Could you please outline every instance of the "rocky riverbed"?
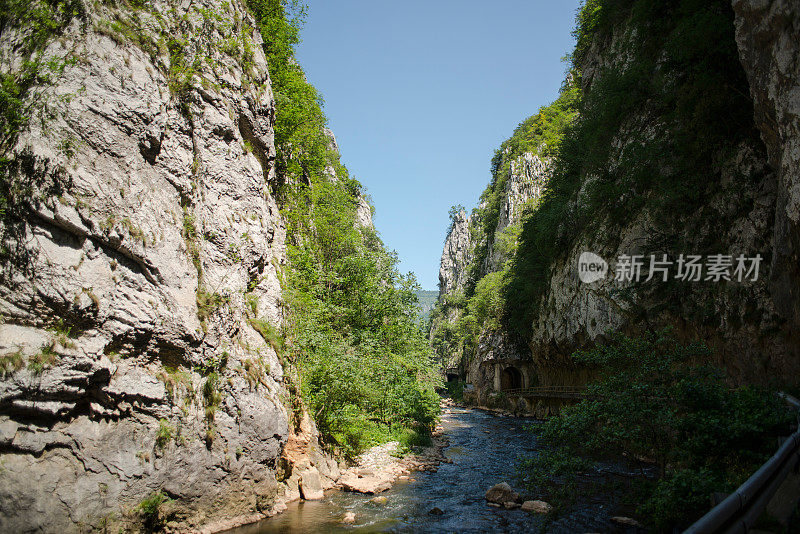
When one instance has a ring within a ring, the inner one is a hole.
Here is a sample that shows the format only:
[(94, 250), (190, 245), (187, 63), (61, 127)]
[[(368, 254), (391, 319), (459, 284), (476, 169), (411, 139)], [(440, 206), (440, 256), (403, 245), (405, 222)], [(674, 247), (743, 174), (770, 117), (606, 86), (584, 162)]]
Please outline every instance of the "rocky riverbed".
[[(344, 470), (337, 489), (326, 492), (323, 500), (290, 502), (284, 512), (269, 519), (232, 530), (227, 534), (265, 534), (282, 532), (532, 532), (548, 524), (548, 532), (614, 532), (631, 528), (612, 522), (613, 513), (608, 503), (601, 500), (586, 502), (555, 518), (546, 514), (549, 508), (534, 495), (527, 494), (517, 481), (520, 460), (536, 454), (537, 440), (525, 428), (533, 419), (509, 417), (474, 409), (445, 404), (439, 433), (432, 447), (415, 456), (400, 459), (393, 456), (393, 445), (389, 444), (372, 449), (362, 456), (357, 466)], [(502, 504), (487, 499), (487, 489), (506, 482), (510, 493), (497, 492)], [(375, 489), (374, 494), (346, 491), (344, 481), (353, 484), (353, 489)], [(507, 506), (502, 498), (509, 495)]]

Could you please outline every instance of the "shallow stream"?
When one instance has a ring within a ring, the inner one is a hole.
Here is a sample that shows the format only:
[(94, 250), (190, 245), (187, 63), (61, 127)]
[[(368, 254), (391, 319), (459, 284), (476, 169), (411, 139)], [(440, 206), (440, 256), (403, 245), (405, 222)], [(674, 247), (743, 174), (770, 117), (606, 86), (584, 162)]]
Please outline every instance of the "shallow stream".
[[(369, 533), (374, 532), (538, 532), (544, 524), (543, 517), (519, 510), (508, 510), (489, 507), (484, 498), (485, 491), (494, 484), (505, 481), (520, 491), (516, 478), (520, 461), (535, 454), (536, 438), (524, 428), (532, 419), (504, 417), (474, 409), (448, 407), (442, 417), (443, 431), (449, 435), (450, 445), (444, 453), (453, 462), (440, 464), (438, 471), (413, 473), (408, 481), (400, 481), (380, 496), (386, 496), (386, 504), (371, 502), (372, 496), (340, 491), (328, 491), (322, 501), (292, 502), (285, 512), (262, 522), (233, 530), (228, 534), (245, 534), (339, 532)], [(548, 525), (547, 532), (561, 533), (606, 532), (610, 530), (608, 505), (601, 502), (583, 504)], [(342, 524), (341, 519), (346, 512), (354, 512), (357, 520), (351, 525)], [(435, 507), (444, 512), (439, 515), (430, 513)]]

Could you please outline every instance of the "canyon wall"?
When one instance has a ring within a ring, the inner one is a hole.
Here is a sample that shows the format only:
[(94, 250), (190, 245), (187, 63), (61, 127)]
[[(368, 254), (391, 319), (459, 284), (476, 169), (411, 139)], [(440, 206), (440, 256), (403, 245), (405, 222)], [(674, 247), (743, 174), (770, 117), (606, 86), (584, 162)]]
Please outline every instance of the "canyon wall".
[[(559, 179), (544, 202), (530, 207), (503, 277), (507, 285), (497, 291), (506, 300), (495, 321), (485, 320), (466, 335), (457, 322), (470, 308), (468, 302), (457, 309), (440, 299), (440, 308), (458, 342), (438, 343), (441, 355), (454, 354), (453, 346), (470, 346), (458, 355), (464, 378), (476, 388), (479, 401), (499, 386), (494, 374), (508, 366), (522, 371), (522, 385), (582, 385), (591, 375), (571, 362), (572, 352), (602, 342), (613, 332), (632, 334), (668, 327), (681, 339), (702, 341), (712, 349), (713, 363), (725, 369), (732, 384), (777, 382), (788, 384), (800, 374), (800, 341), (797, 337), (798, 305), (798, 144), (800, 7), (789, 1), (758, 2), (734, 0), (732, 7), (719, 1), (693, 13), (671, 14), (675, 19), (666, 23), (635, 19), (648, 9), (663, 9), (646, 4), (616, 16), (602, 31), (582, 20), (572, 76), (581, 93), (581, 117), (564, 129), (567, 146), (545, 179), (555, 171)], [(613, 280), (621, 254), (677, 258), (678, 254), (729, 255), (762, 258), (758, 280), (710, 282), (646, 281), (647, 271), (639, 282)], [(708, 131), (696, 130), (686, 122), (675, 127), (676, 109), (690, 101), (695, 110), (679, 117), (688, 121), (703, 117), (703, 99), (688, 71), (719, 56), (719, 71), (709, 75), (727, 79), (733, 97), (709, 98), (722, 108), (705, 118)], [(596, 283), (582, 283), (578, 275), (578, 258), (584, 250), (594, 252), (609, 262), (609, 273)], [(473, 287), (503, 266), (491, 252), (481, 265), (441, 265), (449, 273), (471, 271)], [(624, 82), (643, 75), (635, 69), (652, 68), (642, 79), (652, 93), (633, 109), (615, 99), (615, 91), (628, 91), (630, 101), (639, 98), (635, 82), (623, 90)], [(704, 17), (715, 22), (696, 34), (681, 17)], [(570, 139), (591, 139), (597, 146), (570, 147)], [(693, 179), (691, 160), (703, 167), (704, 179)], [(482, 234), (471, 237), (472, 251), (480, 251)], [(694, 132), (699, 142), (692, 146), (681, 131)], [(603, 109), (628, 110), (610, 117), (600, 115)], [(581, 123), (593, 124), (594, 134), (581, 133)], [(728, 116), (736, 125), (727, 129), (719, 116)], [(542, 228), (550, 232), (552, 243), (542, 243)], [(514, 191), (506, 191), (505, 203), (513, 203)], [(693, 45), (703, 52), (691, 57)], [(602, 1), (590, 3), (606, 10)], [(652, 64), (642, 61), (652, 53)], [(560, 218), (552, 231), (553, 216)], [(553, 251), (540, 251), (553, 243)], [(548, 211), (536, 213), (543, 204)]]
[[(175, 4), (158, 0), (141, 7), (100, 3), (88, 4), (39, 50), (47, 60), (69, 58), (48, 84), (32, 87), (27, 98), (48, 104), (17, 138), (9, 154), (14, 167), (5, 177), (24, 193), (8, 200), (2, 223), (3, 249), (0, 286), (0, 355), (4, 371), (0, 386), (0, 531), (74, 531), (113, 524), (139, 529), (139, 503), (156, 494), (173, 500), (168, 520), (196, 526), (244, 514), (275, 512), (283, 501), (298, 497), (300, 469), (292, 470), (292, 460), (330, 486), (339, 472), (335, 462), (321, 453), (312, 424), (297, 406), (297, 371), (283, 356), (276, 340), (284, 313), (280, 275), (285, 263), (285, 225), (274, 196), (274, 102), (259, 33), (243, 2)], [(6, 24), (0, 37), (2, 71), (14, 73), (22, 68), (30, 26)]]

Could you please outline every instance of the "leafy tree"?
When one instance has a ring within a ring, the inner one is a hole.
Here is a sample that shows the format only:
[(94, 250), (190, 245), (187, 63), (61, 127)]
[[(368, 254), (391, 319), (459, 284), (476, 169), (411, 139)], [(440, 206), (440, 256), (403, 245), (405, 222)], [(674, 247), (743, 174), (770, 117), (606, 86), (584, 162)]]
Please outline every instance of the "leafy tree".
[(694, 363), (708, 360), (709, 348), (697, 343), (680, 344), (663, 331), (636, 338), (614, 335), (610, 342), (595, 349), (576, 353), (573, 359), (596, 370), (598, 379), (588, 387), (586, 400), (564, 409), (559, 417), (551, 419), (535, 429), (540, 443), (549, 449), (528, 462), (526, 475), (531, 485), (552, 490), (598, 462), (605, 461), (623, 462), (633, 473), (639, 473), (639, 484), (630, 490), (640, 502), (639, 513), (658, 530), (670, 530), (672, 526), (685, 527), (708, 510), (711, 491), (732, 491), (775, 451), (776, 437), (789, 430), (791, 414), (778, 398), (765, 390), (749, 387), (729, 389), (721, 371), (710, 366)]

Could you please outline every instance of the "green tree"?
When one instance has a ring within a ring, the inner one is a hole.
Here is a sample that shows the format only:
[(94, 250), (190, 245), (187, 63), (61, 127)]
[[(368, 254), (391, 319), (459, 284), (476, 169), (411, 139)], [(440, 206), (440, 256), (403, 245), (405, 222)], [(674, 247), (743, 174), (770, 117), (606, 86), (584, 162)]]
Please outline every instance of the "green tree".
[(535, 429), (546, 450), (528, 463), (526, 476), (532, 486), (554, 490), (567, 480), (575, 480), (577, 473), (600, 461), (622, 462), (640, 477), (634, 496), (641, 503), (637, 511), (654, 527), (665, 531), (674, 526), (685, 527), (708, 510), (711, 491), (732, 491), (775, 451), (776, 437), (788, 431), (792, 415), (776, 396), (765, 390), (752, 387), (729, 389), (720, 370), (693, 362), (708, 360), (709, 348), (697, 343), (681, 344), (663, 331), (636, 338), (614, 335), (609, 343), (592, 350), (575, 353), (574, 360), (596, 370), (598, 379), (588, 387), (586, 400), (563, 410), (561, 416), (549, 420)]

